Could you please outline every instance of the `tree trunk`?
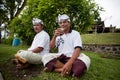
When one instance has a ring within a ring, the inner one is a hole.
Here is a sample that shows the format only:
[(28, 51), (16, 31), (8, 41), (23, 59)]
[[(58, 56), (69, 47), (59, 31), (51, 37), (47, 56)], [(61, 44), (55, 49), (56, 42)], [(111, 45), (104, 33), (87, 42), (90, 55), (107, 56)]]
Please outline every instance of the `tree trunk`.
[(25, 6), (27, 2), (27, 0), (24, 0), (24, 1), (21, 7), (19, 8), (14, 17), (18, 16)]

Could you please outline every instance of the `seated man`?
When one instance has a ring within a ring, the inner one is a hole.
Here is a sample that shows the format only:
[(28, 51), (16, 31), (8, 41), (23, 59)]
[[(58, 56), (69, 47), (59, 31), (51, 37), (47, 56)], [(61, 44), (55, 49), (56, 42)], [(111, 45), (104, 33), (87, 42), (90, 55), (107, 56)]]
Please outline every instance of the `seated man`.
[(65, 14), (61, 15), (58, 16), (58, 21), (60, 28), (56, 29), (53, 37), (50, 43), (50, 48), (53, 48), (55, 45), (58, 49), (58, 53), (56, 54), (54, 53), (48, 54), (44, 56), (43, 56), (42, 60), (44, 64), (45, 68), (45, 70), (50, 71), (60, 72), (61, 74), (61, 76), (63, 76), (67, 74), (70, 74), (74, 76), (74, 77), (78, 77), (87, 70), (89, 69), (90, 63), (90, 58), (84, 54), (82, 53), (80, 53), (82, 47), (82, 43), (81, 38), (79, 32), (70, 29), (70, 20), (69, 16), (68, 16)]
[(21, 69), (25, 68), (30, 64), (40, 64), (42, 59), (42, 56), (49, 53), (49, 46), (50, 38), (48, 34), (48, 33), (43, 30), (43, 24), (42, 20), (38, 19), (39, 18), (34, 18), (32, 22), (33, 22), (33, 27), (35, 32), (37, 33), (34, 38), (32, 44), (30, 48), (27, 49), (29, 50), (20, 50), (16, 53), (18, 54), (15, 54), (15, 59), (11, 60), (14, 61), (12, 62), (16, 64), (16, 68)]

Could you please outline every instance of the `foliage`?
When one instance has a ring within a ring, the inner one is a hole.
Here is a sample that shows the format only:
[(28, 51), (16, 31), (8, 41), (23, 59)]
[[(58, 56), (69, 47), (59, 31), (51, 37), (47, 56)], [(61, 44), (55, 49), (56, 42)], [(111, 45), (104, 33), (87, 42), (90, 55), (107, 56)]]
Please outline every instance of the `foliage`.
[(2, 43), (9, 45), (12, 45), (13, 39), (13, 37), (9, 37), (8, 39), (3, 38), (2, 41)]
[[(33, 33), (34, 31), (33, 31), (33, 28), (31, 27), (31, 25), (29, 25), (30, 24), (30, 22), (28, 22), (27, 20), (24, 20), (22, 19), (22, 20), (17, 17), (13, 19), (13, 21), (11, 22), (11, 24), (8, 26), (11, 27), (11, 31), (13, 31), (14, 33), (18, 33), (18, 36), (17, 37), (19, 37), (21, 40), (23, 40), (23, 43), (26, 43), (27, 45), (30, 45), (34, 36), (34, 33)], [(14, 25), (14, 28), (13, 25)], [(23, 20), (23, 21), (22, 20)], [(17, 24), (17, 25), (16, 24)], [(11, 26), (12, 26), (12, 27)]]
[[(31, 40), (32, 38), (33, 37), (29, 37), (33, 34), (32, 27), (32, 22), (31, 20), (35, 17), (42, 19), (44, 23), (44, 28), (52, 37), (54, 29), (58, 27), (57, 20), (57, 16), (60, 14), (66, 14), (70, 16), (71, 22), (71, 28), (74, 29), (78, 30), (80, 32), (84, 33), (91, 27), (92, 27), (95, 22), (95, 21), (99, 15), (99, 11), (102, 9), (97, 5), (95, 4), (94, 0), (28, 0), (25, 8), (21, 14), (20, 13), (20, 18), (18, 18), (14, 19), (10, 25), (11, 28), (16, 27), (13, 32), (18, 34), (25, 42), (27, 42), (26, 38), (27, 39)], [(18, 22), (21, 21), (20, 23)], [(20, 30), (15, 30), (18, 29)]]
[(3, 4), (3, 0), (0, 0), (0, 26), (4, 21), (5, 20), (9, 19), (8, 18), (6, 13), (7, 11), (3, 8), (2, 7), (4, 3)]
[(12, 20), (17, 12), (20, 6), (21, 6), (22, 0), (1, 0), (0, 3), (0, 7), (1, 5), (0, 9), (1, 13), (0, 11), (0, 24), (5, 23), (3, 22), (8, 22)]
[(118, 28), (116, 29), (115, 30), (116, 33), (120, 33), (120, 28)]

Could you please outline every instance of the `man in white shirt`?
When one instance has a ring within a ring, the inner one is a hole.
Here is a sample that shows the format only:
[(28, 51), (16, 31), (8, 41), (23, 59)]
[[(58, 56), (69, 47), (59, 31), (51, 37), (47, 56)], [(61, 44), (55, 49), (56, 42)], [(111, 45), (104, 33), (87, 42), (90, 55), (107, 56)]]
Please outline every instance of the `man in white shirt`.
[(88, 69), (90, 65), (90, 58), (84, 54), (80, 52), (82, 48), (82, 43), (81, 38), (79, 32), (70, 29), (70, 20), (69, 16), (68, 16), (65, 14), (61, 15), (59, 15), (58, 18), (58, 23), (60, 27), (61, 28), (56, 29), (53, 37), (50, 43), (50, 48), (53, 48), (55, 45), (58, 49), (58, 53), (57, 54), (53, 53), (55, 54), (50, 53), (52, 54), (48, 54), (44, 56), (43, 56), (42, 60), (44, 64), (45, 68), (45, 70), (59, 72), (61, 73), (61, 76), (63, 76), (67, 74), (71, 74), (75, 77), (78, 77), (87, 70), (88, 70)]
[(34, 31), (38, 34), (36, 34), (30, 47), (30, 48), (27, 49), (29, 50), (19, 50), (15, 56), (16, 59), (13, 59), (13, 63), (17, 64), (16, 65), (16, 68), (20, 69), (25, 68), (30, 64), (40, 64), (42, 59), (42, 56), (49, 53), (49, 46), (50, 38), (48, 34), (48, 33), (43, 30), (43, 24), (42, 20), (41, 20), (37, 18), (33, 18), (32, 23), (33, 21), (33, 25)]

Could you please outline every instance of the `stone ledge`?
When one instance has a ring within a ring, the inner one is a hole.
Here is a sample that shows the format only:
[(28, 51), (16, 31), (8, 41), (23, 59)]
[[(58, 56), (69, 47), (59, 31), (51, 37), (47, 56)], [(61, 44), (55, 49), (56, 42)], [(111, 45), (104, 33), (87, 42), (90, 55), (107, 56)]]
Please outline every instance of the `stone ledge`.
[(92, 45), (97, 46), (95, 45), (102, 46), (120, 46), (120, 44), (82, 44), (85, 45)]
[(88, 51), (90, 51), (98, 53), (105, 53), (116, 54), (120, 54), (120, 44), (112, 44), (114, 45), (110, 44), (106, 45), (108, 44), (83, 44), (83, 50)]

